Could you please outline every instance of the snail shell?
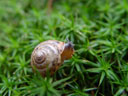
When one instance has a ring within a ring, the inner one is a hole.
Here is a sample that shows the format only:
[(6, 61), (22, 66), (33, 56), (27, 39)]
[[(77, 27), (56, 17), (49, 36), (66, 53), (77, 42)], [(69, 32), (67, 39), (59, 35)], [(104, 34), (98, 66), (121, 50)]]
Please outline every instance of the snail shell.
[(72, 56), (74, 52), (73, 44), (71, 42), (65, 43), (60, 41), (54, 40), (47, 40), (49, 41), (45, 41), (36, 46), (32, 53), (31, 58), (31, 65), (34, 71), (35, 67), (40, 73), (43, 77), (46, 76), (47, 69), (49, 70), (50, 74), (51, 75), (55, 74), (54, 73), (60, 66), (64, 61), (65, 60), (70, 59)]

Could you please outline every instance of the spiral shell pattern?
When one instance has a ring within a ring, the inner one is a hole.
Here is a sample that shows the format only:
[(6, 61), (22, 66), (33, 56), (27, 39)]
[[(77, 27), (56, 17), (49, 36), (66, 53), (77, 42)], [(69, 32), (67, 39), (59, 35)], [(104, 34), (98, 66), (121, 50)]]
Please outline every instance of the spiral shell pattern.
[(61, 53), (63, 52), (64, 48), (64, 42), (62, 42), (54, 40), (50, 40), (43, 42), (38, 45), (37, 46), (32, 53), (31, 58), (31, 65), (34, 71), (34, 67), (40, 72), (42, 76), (45, 76), (48, 68), (49, 70), (51, 75), (56, 71), (63, 62), (64, 60), (61, 59)]

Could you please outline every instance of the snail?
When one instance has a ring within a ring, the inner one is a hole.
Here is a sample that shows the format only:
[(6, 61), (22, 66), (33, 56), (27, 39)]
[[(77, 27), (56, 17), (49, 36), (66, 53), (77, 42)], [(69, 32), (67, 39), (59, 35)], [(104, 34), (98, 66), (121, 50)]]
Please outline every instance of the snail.
[(31, 55), (31, 65), (33, 70), (37, 69), (42, 76), (45, 77), (47, 72), (47, 68), (49, 71), (50, 75), (52, 75), (57, 71), (59, 67), (63, 64), (64, 60), (70, 59), (72, 56), (74, 52), (74, 47), (72, 43), (71, 42), (65, 43), (60, 41), (54, 40), (50, 40), (42, 42), (36, 46)]

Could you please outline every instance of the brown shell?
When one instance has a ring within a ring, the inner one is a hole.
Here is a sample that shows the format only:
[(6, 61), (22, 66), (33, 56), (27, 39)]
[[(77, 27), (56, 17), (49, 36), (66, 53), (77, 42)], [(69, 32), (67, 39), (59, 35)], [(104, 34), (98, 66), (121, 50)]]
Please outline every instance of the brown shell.
[[(65, 58), (68, 56), (69, 57), (69, 53), (70, 53), (70, 58), (72, 54), (73, 54), (74, 50), (75, 49), (71, 49), (73, 50), (72, 53), (70, 52), (71, 50), (68, 49), (70, 49), (71, 48), (66, 49), (68, 48), (64, 46), (67, 45), (63, 42), (54, 40), (47, 40), (49, 41), (45, 41), (36, 46), (33, 52), (32, 51), (31, 60), (31, 65), (34, 70), (35, 68), (40, 72), (42, 76), (45, 76), (47, 71), (47, 69), (48, 69), (51, 75), (55, 72), (64, 61), (65, 59), (69, 59), (69, 58)], [(69, 51), (68, 53), (67, 49), (68, 50), (70, 50)], [(65, 55), (67, 54), (67, 56)]]

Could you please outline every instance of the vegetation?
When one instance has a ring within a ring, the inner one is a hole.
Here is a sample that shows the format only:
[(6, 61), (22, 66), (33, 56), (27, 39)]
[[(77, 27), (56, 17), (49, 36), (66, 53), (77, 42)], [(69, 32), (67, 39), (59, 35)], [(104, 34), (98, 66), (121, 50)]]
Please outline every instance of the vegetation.
[[(121, 96), (127, 96), (128, 92), (128, 0), (55, 0), (53, 3), (53, 7), (50, 13), (49, 13), (47, 4), (48, 0), (0, 0), (0, 95), (3, 96)], [(51, 77), (42, 78), (38, 73), (33, 73), (30, 64), (30, 57), (31, 53), (35, 46), (41, 42), (46, 40), (53, 39), (62, 41), (66, 41), (66, 38), (69, 38), (75, 45), (75, 53), (72, 59), (65, 61), (58, 71)]]

